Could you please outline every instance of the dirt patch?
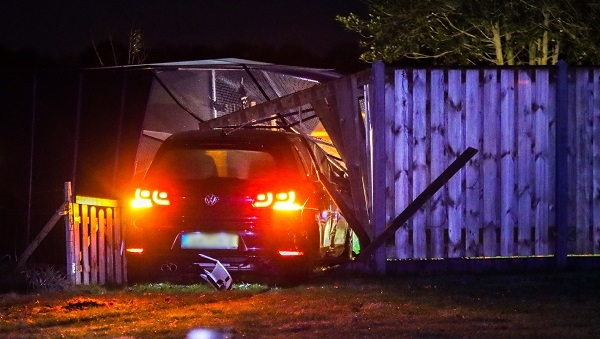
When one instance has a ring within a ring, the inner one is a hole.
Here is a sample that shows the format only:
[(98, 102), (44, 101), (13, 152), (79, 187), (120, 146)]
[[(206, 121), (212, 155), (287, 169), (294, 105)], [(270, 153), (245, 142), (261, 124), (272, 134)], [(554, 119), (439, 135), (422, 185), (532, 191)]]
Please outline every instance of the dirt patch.
[(91, 308), (104, 307), (111, 306), (115, 303), (111, 302), (106, 302), (101, 300), (90, 298), (80, 297), (76, 297), (67, 301), (67, 304), (62, 308), (69, 311), (78, 310), (85, 310)]

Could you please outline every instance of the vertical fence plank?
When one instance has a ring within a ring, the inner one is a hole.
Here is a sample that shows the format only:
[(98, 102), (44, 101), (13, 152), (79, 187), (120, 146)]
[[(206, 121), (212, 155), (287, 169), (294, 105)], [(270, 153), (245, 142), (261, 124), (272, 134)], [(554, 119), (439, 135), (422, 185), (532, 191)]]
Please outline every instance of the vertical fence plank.
[[(395, 207), (395, 201), (396, 193), (394, 188), (395, 180), (395, 156), (396, 152), (395, 147), (395, 140), (397, 137), (398, 132), (395, 125), (395, 89), (394, 82), (390, 83), (392, 84), (386, 83), (385, 90), (385, 130), (388, 135), (386, 139), (386, 148), (387, 152), (386, 157), (386, 225), (390, 223), (400, 211), (396, 212)], [(395, 257), (395, 247), (393, 252), (390, 257)]]
[(549, 243), (549, 231), (548, 227), (550, 223), (549, 217), (550, 213), (550, 192), (549, 188), (550, 182), (550, 145), (549, 132), (551, 128), (548, 106), (548, 101), (550, 90), (550, 84), (549, 69), (536, 69), (535, 94), (535, 98), (532, 108), (535, 121), (535, 154), (534, 158), (535, 176), (535, 188), (533, 194), (533, 207), (535, 215), (535, 239), (534, 254), (539, 255), (546, 255), (551, 254)]
[(89, 259), (90, 251), (90, 238), (89, 234), (90, 226), (90, 218), (89, 216), (90, 210), (88, 205), (81, 205), (82, 211), (82, 223), (81, 227), (82, 233), (82, 239), (81, 237), (82, 244), (81, 248), (83, 253), (82, 257), (83, 263), (82, 276), (83, 274), (83, 285), (90, 285), (90, 257)]
[[(421, 69), (413, 71), (413, 126), (413, 136), (411, 144), (413, 149), (412, 156), (412, 167), (413, 185), (412, 196), (415, 197), (425, 190), (429, 183), (427, 159), (428, 139), (427, 128), (427, 111), (426, 71)], [(413, 257), (419, 259), (426, 258), (427, 254), (426, 234), (427, 216), (424, 210), (428, 208), (427, 202), (413, 217)]]
[[(431, 134), (431, 149), (430, 154), (431, 178), (436, 178), (443, 172), (447, 165), (447, 161), (444, 150), (444, 146), (447, 134), (444, 110), (444, 99), (445, 95), (444, 86), (444, 71), (439, 69), (431, 70), (430, 83)], [(444, 231), (447, 223), (444, 199), (446, 195), (444, 187), (432, 196), (430, 207), (431, 215), (431, 243), (432, 249), (431, 254), (433, 258), (442, 258), (446, 256), (445, 246)]]
[(593, 167), (593, 193), (592, 202), (593, 234), (592, 238), (593, 244), (593, 248), (592, 253), (596, 254), (600, 254), (600, 69), (594, 69), (593, 76), (593, 94), (594, 92), (593, 109), (592, 131)]
[(592, 186), (591, 171), (592, 155), (590, 130), (588, 126), (592, 125), (590, 121), (592, 116), (591, 111), (592, 102), (593, 98), (590, 91), (589, 74), (589, 69), (585, 68), (576, 69), (575, 78), (576, 97), (575, 100), (575, 148), (576, 162), (575, 175), (576, 181), (575, 188), (575, 248), (574, 253), (579, 254), (583, 254), (590, 253), (591, 249), (590, 244), (591, 235), (590, 230), (591, 223), (590, 216), (590, 198), (592, 194), (591, 188)]
[(556, 68), (552, 68), (549, 73), (549, 90), (546, 104), (549, 130), (548, 133), (548, 140), (549, 150), (548, 157), (549, 161), (548, 168), (548, 198), (549, 202), (548, 231), (548, 254), (555, 254), (556, 246), (556, 230), (557, 232), (556, 211), (557, 206), (556, 199), (556, 166), (554, 165), (556, 162), (556, 149), (558, 145), (557, 140), (557, 109), (558, 105), (557, 96), (557, 75), (558, 73)]
[(97, 209), (95, 206), (91, 206), (90, 209), (90, 270), (90, 284), (98, 284), (98, 244), (97, 239), (98, 233), (98, 222)]
[[(479, 237), (479, 231), (481, 224), (481, 214), (482, 184), (480, 174), (480, 151), (465, 165), (465, 219), (466, 241), (465, 248), (467, 257), (476, 257), (481, 253)], [(470, 69), (466, 71), (466, 96), (465, 119), (465, 146), (462, 148), (471, 147), (477, 149), (481, 149), (480, 140), (482, 139), (481, 130), (482, 113), (481, 100), (482, 95), (480, 81), (480, 71), (476, 69)]]
[(115, 283), (117, 284), (126, 283), (126, 269), (124, 251), (122, 239), (122, 215), (121, 208), (114, 208), (114, 224), (113, 222), (114, 229), (114, 254), (115, 276)]
[(81, 241), (81, 230), (82, 224), (81, 209), (82, 205), (75, 203), (73, 205), (73, 215), (74, 225), (73, 229), (74, 235), (73, 234), (74, 244), (74, 258), (73, 258), (75, 265), (75, 279), (74, 283), (77, 285), (80, 285), (82, 281), (82, 244), (85, 243)]
[[(387, 224), (386, 215), (386, 197), (388, 173), (386, 172), (388, 168), (387, 150), (384, 148), (388, 145), (387, 140), (389, 137), (386, 133), (386, 125), (387, 121), (386, 112), (386, 101), (385, 68), (383, 62), (379, 61), (373, 64), (371, 80), (369, 86), (363, 86), (365, 89), (365, 97), (371, 95), (369, 103), (365, 105), (365, 111), (368, 109), (366, 120), (371, 122), (370, 129), (372, 144), (370, 144), (370, 152), (371, 170), (369, 176), (371, 179), (371, 221), (374, 230), (373, 234), (380, 235), (385, 229)], [(387, 245), (377, 249), (374, 254), (373, 258), (375, 270), (378, 274), (385, 274), (386, 269), (387, 249)]]
[(570, 106), (573, 102), (571, 95), (571, 90), (573, 86), (569, 86), (569, 70), (566, 61), (559, 61), (557, 64), (557, 76), (555, 100), (556, 102), (555, 127), (555, 160), (554, 164), (555, 212), (556, 237), (555, 242), (555, 258), (557, 267), (561, 269), (566, 268), (569, 243), (568, 242), (568, 227), (569, 227), (571, 211), (573, 207), (571, 201), (571, 177), (572, 158), (570, 145), (572, 145), (570, 131), (572, 124), (571, 119)]
[(106, 224), (105, 239), (106, 249), (106, 281), (109, 283), (115, 283), (114, 274), (115, 274), (114, 265), (114, 215), (113, 211), (117, 208), (106, 208)]
[(531, 234), (532, 228), (531, 208), (532, 204), (532, 165), (534, 140), (531, 109), (532, 105), (532, 80), (527, 70), (523, 69), (518, 71), (517, 108), (517, 163), (517, 197), (518, 215), (517, 220), (518, 232), (517, 255), (525, 256), (533, 254)]
[[(408, 75), (406, 70), (397, 70), (395, 73), (395, 121), (396, 125), (394, 129), (397, 133), (395, 140), (395, 145), (396, 155), (395, 159), (396, 165), (395, 183), (396, 201), (395, 211), (399, 212), (405, 209), (412, 200), (412, 187), (409, 174), (410, 168), (409, 158), (412, 159), (411, 148), (407, 146), (412, 138), (411, 127), (412, 123), (411, 110), (412, 104), (409, 89)], [(395, 237), (396, 253), (398, 258), (403, 259), (410, 258), (412, 251), (409, 245), (409, 231), (412, 227), (412, 219), (396, 231)]]
[(501, 93), (500, 98), (501, 118), (500, 141), (500, 186), (501, 198), (500, 203), (501, 209), (500, 213), (501, 233), (501, 256), (510, 256), (514, 254), (514, 240), (515, 212), (515, 167), (515, 109), (514, 105), (515, 91), (514, 71), (509, 69), (503, 69), (501, 72)]
[[(447, 122), (448, 129), (446, 149), (450, 158), (455, 159), (461, 152), (464, 147), (463, 122), (463, 116), (464, 104), (463, 97), (462, 70), (448, 70), (448, 96), (446, 104), (446, 108), (448, 123)], [(463, 170), (448, 181), (448, 237), (449, 241), (448, 248), (448, 256), (452, 258), (460, 257), (464, 256), (464, 244), (462, 243), (463, 217), (463, 211), (464, 207), (462, 186), (463, 184)]]
[(105, 213), (105, 209), (101, 208), (98, 212), (98, 226), (97, 239), (98, 245), (97, 249), (98, 265), (98, 283), (103, 286), (106, 282), (106, 252), (105, 243), (106, 245), (105, 236), (106, 220)]
[(484, 71), (483, 108), (482, 107), (483, 128), (485, 132), (482, 139), (482, 175), (483, 195), (482, 202), (483, 256), (496, 256), (500, 254), (498, 246), (499, 240), (495, 234), (499, 228), (498, 201), (499, 188), (498, 164), (499, 160), (498, 153), (501, 127), (498, 103), (499, 97), (498, 92), (499, 88), (498, 86), (497, 71), (493, 69)]

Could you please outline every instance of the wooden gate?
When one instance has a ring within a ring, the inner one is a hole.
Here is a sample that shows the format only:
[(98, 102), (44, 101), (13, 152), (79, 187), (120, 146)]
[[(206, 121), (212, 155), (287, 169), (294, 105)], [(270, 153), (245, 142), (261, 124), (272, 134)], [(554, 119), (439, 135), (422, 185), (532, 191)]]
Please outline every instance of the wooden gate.
[(66, 232), (67, 242), (67, 269), (69, 278), (72, 283), (77, 285), (100, 284), (121, 284), (126, 282), (126, 275), (124, 255), (122, 246), (121, 227), (121, 209), (117, 200), (76, 196), (69, 209), (69, 217), (66, 221), (67, 228)]

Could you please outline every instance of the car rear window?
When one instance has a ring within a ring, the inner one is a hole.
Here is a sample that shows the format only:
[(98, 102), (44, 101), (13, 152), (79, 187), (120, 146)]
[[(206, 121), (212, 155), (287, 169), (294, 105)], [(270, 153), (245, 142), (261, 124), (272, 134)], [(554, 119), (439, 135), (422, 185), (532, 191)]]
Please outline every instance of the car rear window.
[(217, 177), (222, 178), (255, 179), (263, 177), (278, 170), (277, 163), (272, 155), (266, 152), (251, 150), (227, 149), (172, 149), (163, 153), (154, 161), (149, 170), (147, 177), (153, 178), (166, 176), (172, 178), (187, 180), (199, 180)]

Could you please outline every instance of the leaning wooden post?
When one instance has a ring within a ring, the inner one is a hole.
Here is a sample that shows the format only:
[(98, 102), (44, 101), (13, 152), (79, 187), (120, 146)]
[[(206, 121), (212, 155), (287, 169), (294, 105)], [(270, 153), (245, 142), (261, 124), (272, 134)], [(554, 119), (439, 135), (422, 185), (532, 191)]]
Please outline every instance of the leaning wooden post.
[(76, 263), (74, 259), (75, 257), (74, 253), (75, 249), (74, 245), (75, 241), (74, 236), (74, 225), (73, 202), (72, 187), (71, 182), (65, 182), (64, 187), (64, 200), (67, 205), (67, 209), (65, 212), (65, 225), (66, 247), (66, 274), (68, 279), (72, 284), (76, 284), (75, 275), (77, 271), (77, 267)]
[(64, 201), (51, 218), (33, 240), (27, 247), (23, 253), (19, 258), (16, 266), (15, 267), (14, 272), (20, 272), (24, 267), (26, 262), (39, 245), (48, 234), (58, 222), (63, 215), (65, 215), (65, 211), (68, 207), (68, 203)]
[(566, 267), (567, 263), (568, 248), (567, 245), (568, 241), (569, 203), (568, 198), (569, 187), (568, 164), (569, 140), (568, 132), (569, 128), (568, 113), (568, 66), (566, 62), (561, 60), (557, 63), (558, 69), (557, 83), (556, 90), (556, 122), (555, 126), (556, 134), (555, 161), (555, 207), (556, 239), (555, 259), (557, 268), (562, 269)]

